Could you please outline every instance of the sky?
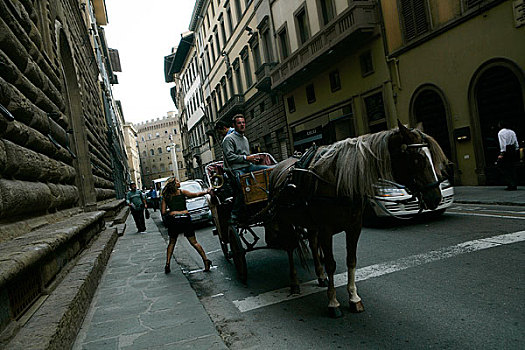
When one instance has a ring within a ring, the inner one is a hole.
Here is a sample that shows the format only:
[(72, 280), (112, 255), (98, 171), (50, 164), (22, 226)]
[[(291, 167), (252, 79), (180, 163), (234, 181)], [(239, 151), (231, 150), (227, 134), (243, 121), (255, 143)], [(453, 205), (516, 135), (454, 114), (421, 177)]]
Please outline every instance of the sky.
[(195, 0), (151, 0), (147, 1), (131, 0), (105, 0), (109, 23), (105, 27), (106, 39), (109, 47), (119, 51), (122, 71), (117, 73), (119, 84), (113, 85), (114, 98), (121, 101), (125, 122), (137, 123), (166, 116), (168, 111), (177, 110), (170, 96), (170, 89), (174, 83), (165, 83), (164, 76), (164, 56), (170, 55), (172, 47), (178, 46), (181, 33), (188, 31), (191, 16), (195, 4)]

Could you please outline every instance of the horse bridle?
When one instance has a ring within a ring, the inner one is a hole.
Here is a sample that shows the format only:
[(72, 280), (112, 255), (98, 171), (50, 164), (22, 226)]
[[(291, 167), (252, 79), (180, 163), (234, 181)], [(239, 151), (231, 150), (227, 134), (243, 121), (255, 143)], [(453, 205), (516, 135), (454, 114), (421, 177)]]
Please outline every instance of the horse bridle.
[(419, 149), (423, 150), (429, 161), (432, 167), (432, 170), (436, 179), (436, 181), (424, 185), (420, 185), (412, 178), (413, 183), (410, 187), (404, 186), (405, 190), (412, 196), (408, 199), (404, 200), (405, 201), (409, 200), (415, 197), (418, 199), (419, 206), (419, 210), (418, 215), (422, 210), (426, 209), (424, 202), (422, 199), (423, 195), (423, 192), (439, 187), (442, 182), (445, 181), (445, 178), (439, 178), (436, 173), (434, 169), (434, 165), (428, 148), (430, 144), (426, 143), (415, 143), (411, 144), (403, 144), (401, 147), (401, 152), (405, 152), (409, 149)]

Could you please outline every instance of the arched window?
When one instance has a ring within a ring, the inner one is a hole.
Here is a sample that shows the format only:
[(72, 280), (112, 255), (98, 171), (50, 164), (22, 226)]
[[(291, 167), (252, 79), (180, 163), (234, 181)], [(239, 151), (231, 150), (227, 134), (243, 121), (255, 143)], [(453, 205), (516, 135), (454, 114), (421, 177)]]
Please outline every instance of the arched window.
[(154, 165), (153, 164), (152, 171), (154, 173), (158, 172), (157, 171), (157, 167)]
[(146, 157), (147, 155), (147, 153), (144, 149), (143, 153), (143, 157)]
[(166, 165), (162, 164), (160, 166), (160, 171), (163, 172), (165, 171), (165, 166)]
[(150, 155), (154, 156), (152, 155), (154, 155), (154, 150), (152, 149), (150, 149)]
[(162, 148), (160, 147), (156, 150), (158, 150), (158, 154), (162, 154)]
[(146, 167), (146, 171), (144, 171), (148, 174), (150, 171), (149, 167)]

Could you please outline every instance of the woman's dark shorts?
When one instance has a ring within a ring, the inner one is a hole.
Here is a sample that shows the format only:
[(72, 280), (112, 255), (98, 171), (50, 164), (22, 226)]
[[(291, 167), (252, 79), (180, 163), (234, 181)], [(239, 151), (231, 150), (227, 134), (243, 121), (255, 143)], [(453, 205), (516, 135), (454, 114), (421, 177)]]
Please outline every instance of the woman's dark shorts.
[(172, 238), (176, 238), (180, 233), (184, 233), (184, 237), (191, 237), (195, 236), (195, 232), (192, 225), (191, 221), (191, 217), (188, 215), (175, 215), (177, 216), (169, 215), (165, 215), (165, 222), (168, 229), (168, 235)]

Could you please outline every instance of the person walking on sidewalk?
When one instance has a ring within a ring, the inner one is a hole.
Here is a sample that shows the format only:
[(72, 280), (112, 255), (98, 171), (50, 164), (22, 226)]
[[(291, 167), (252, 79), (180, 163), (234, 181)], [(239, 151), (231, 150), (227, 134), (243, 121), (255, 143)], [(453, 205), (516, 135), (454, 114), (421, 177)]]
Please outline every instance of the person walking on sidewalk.
[(157, 191), (155, 187), (151, 187), (151, 188), (148, 194), (151, 199), (154, 211), (155, 211), (158, 209), (159, 205), (159, 200)]
[(194, 193), (180, 188), (180, 181), (175, 177), (171, 177), (167, 182), (162, 192), (161, 213), (164, 222), (168, 229), (168, 234), (170, 238), (167, 250), (167, 256), (165, 270), (166, 274), (171, 272), (170, 265), (171, 259), (179, 233), (184, 233), (184, 235), (192, 246), (199, 254), (203, 260), (205, 273), (209, 271), (212, 263), (207, 257), (201, 245), (197, 242), (189, 213), (186, 206), (186, 198), (193, 198), (203, 196), (211, 191), (209, 190)]
[(500, 149), (500, 153), (498, 156), (497, 164), (500, 166), (503, 173), (503, 178), (507, 185), (508, 186), (504, 189), (512, 191), (517, 190), (517, 183), (516, 164), (519, 159), (519, 146), (515, 132), (509, 128), (505, 121), (500, 121), (497, 126), (501, 129), (498, 133), (498, 137)]
[(137, 189), (136, 184), (132, 182), (130, 185), (130, 190), (126, 196), (126, 201), (130, 209), (132, 215), (134, 219), (138, 232), (145, 232), (146, 228), (144, 214), (144, 209), (148, 207), (144, 198), (141, 191)]

